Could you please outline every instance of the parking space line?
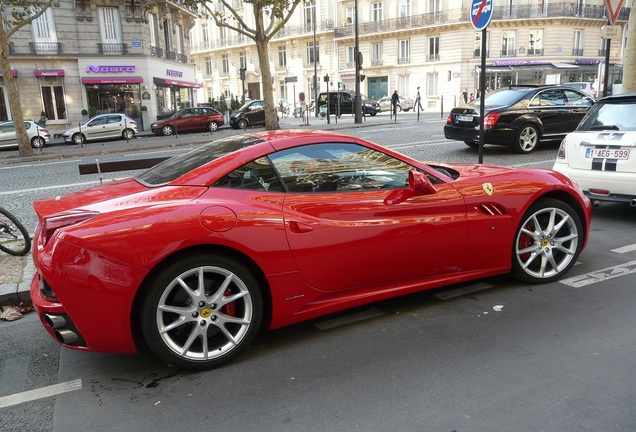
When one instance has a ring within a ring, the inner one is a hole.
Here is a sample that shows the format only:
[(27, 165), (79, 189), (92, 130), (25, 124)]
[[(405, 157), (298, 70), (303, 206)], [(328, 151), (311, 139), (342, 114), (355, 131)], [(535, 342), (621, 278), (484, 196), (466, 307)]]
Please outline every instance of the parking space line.
[(560, 283), (573, 287), (578, 288), (622, 276), (628, 275), (636, 272), (636, 261), (633, 261), (625, 263), (619, 265), (583, 274), (560, 280)]
[(620, 254), (636, 251), (636, 244), (630, 244), (632, 245), (627, 245), (622, 247), (616, 248), (611, 250), (611, 252), (619, 253)]
[(24, 392), (2, 397), (0, 397), (0, 408), (3, 408), (48, 397), (55, 396), (64, 393), (79, 390), (82, 388), (82, 382), (81, 378), (76, 380), (70, 381)]

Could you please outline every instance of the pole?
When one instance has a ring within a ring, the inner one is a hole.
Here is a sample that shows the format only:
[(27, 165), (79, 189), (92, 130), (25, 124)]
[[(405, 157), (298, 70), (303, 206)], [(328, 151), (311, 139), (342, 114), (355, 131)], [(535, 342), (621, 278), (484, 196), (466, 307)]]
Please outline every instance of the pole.
[(354, 123), (358, 124), (362, 122), (362, 114), (361, 116), (362, 106), (360, 92), (360, 64), (359, 41), (358, 16), (358, 0), (354, 0), (354, 21), (355, 43), (355, 91), (354, 110), (354, 114), (355, 118)]
[(604, 78), (603, 97), (607, 96), (609, 76), (609, 65), (610, 53), (611, 39), (606, 39), (605, 55)]
[(314, 105), (315, 117), (317, 118), (319, 113), (318, 112), (317, 101), (318, 103), (318, 82), (319, 82), (317, 74), (317, 60), (316, 37), (316, 0), (313, 0), (313, 16), (312, 20), (313, 30), (313, 39), (314, 61), (314, 81), (313, 79), (314, 87)]
[(481, 43), (481, 68), (479, 80), (480, 82), (480, 122), (479, 145), (479, 150), (478, 163), (483, 164), (484, 131), (485, 90), (486, 75), (485, 71), (486, 67), (486, 42), (487, 32), (486, 27), (482, 30)]

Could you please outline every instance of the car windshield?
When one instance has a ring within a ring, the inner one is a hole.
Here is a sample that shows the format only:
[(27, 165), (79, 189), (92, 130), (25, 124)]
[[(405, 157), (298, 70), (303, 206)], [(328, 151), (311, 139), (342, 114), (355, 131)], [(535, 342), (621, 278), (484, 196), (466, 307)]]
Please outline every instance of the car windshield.
[(632, 131), (636, 130), (636, 101), (627, 101), (613, 100), (611, 101), (597, 103), (590, 111), (588, 115), (584, 118), (578, 127), (576, 131), (607, 130), (617, 130)]
[[(508, 106), (513, 104), (520, 100), (527, 93), (528, 89), (520, 89), (514, 90), (510, 89), (502, 90), (488, 94), (484, 102), (486, 106)], [(477, 107), (481, 104), (479, 98), (478, 98), (471, 102), (469, 104)]]
[(212, 142), (182, 155), (175, 156), (155, 166), (134, 178), (146, 186), (157, 186), (166, 184), (191, 171), (209, 162), (219, 158), (225, 155), (257, 143), (263, 142), (263, 139), (247, 135), (237, 135)]

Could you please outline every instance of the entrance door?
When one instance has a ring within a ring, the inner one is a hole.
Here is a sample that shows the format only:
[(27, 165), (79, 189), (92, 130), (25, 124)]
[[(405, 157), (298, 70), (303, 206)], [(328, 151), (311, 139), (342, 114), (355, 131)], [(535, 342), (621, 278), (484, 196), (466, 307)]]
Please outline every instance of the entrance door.
[(380, 77), (368, 78), (368, 96), (373, 99), (378, 100), (383, 97), (389, 95), (388, 90), (388, 77), (384, 76), (385, 77)]
[(261, 99), (260, 87), (260, 83), (247, 83), (247, 93), (246, 98), (248, 97), (253, 100), (260, 99)]

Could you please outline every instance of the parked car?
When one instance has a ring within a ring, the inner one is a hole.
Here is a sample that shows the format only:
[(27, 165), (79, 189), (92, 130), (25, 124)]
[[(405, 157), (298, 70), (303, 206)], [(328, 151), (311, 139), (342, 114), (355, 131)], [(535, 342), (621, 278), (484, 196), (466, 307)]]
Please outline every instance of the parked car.
[[(582, 91), (562, 86), (550, 86), (528, 87), (512, 87), (487, 94), (485, 99), (484, 126), (484, 143), (508, 146), (518, 153), (529, 153), (536, 149), (540, 141), (561, 140), (566, 134), (574, 130), (578, 124), (594, 103), (594, 99)], [(463, 141), (470, 147), (478, 147), (480, 127), (480, 98), (466, 104), (453, 108), (448, 117), (443, 133), (447, 139)]]
[(107, 114), (103, 114), (93, 117), (79, 126), (68, 129), (62, 135), (66, 143), (74, 143), (79, 145), (89, 141), (93, 141), (122, 138), (127, 140), (133, 139), (138, 132), (137, 122), (131, 118), (121, 113), (111, 113)]
[(596, 97), (596, 91), (597, 91), (594, 87), (594, 83), (592, 82), (568, 82), (570, 83), (565, 83), (563, 84), (564, 86), (574, 88), (580, 90), (593, 97)]
[(587, 196), (595, 202), (606, 201), (623, 202), (636, 206), (636, 134), (636, 93), (610, 96), (602, 99), (595, 104), (574, 132), (568, 134), (562, 142), (553, 169), (569, 176), (577, 182)]
[[(340, 115), (345, 114), (353, 114), (354, 110), (355, 92), (346, 90), (345, 91), (329, 92), (329, 105), (330, 115), (334, 115), (338, 112)], [(363, 114), (373, 116), (382, 111), (382, 109), (377, 101), (361, 94), (362, 110)], [(327, 104), (327, 92), (321, 92), (318, 97), (318, 103), (319, 109)]]
[[(262, 328), (273, 329), (395, 296), (509, 272), (527, 283), (549, 283), (569, 272), (588, 240), (591, 203), (571, 179), (554, 171), (469, 164), (427, 164), (353, 136), (316, 130), (275, 130), (228, 136), (164, 161), (135, 177), (33, 203), (38, 220), (33, 249), (36, 273), (31, 284), (31, 298), (47, 331), (65, 346), (79, 350), (134, 354), (140, 345), (149, 347), (158, 357), (177, 367), (200, 369), (219, 366), (244, 350)], [(109, 318), (107, 332), (90, 305), (99, 305), (99, 316)]]
[[(413, 100), (407, 97), (400, 97), (400, 101), (397, 105), (397, 111), (399, 112), (403, 111), (407, 112), (413, 108), (414, 104)], [(392, 107), (391, 102), (391, 96), (386, 96), (379, 99), (378, 102), (382, 109), (382, 112), (391, 112)]]
[[(50, 142), (51, 137), (49, 131), (32, 120), (26, 120), (24, 122), (27, 134), (32, 148), (42, 148), (46, 143)], [(8, 121), (6, 122), (0, 123), (0, 148), (18, 148), (18, 143), (15, 129), (15, 125), (13, 121)]]
[(246, 103), (230, 117), (230, 126), (236, 129), (243, 129), (254, 126), (265, 126), (265, 117), (264, 100), (253, 100)]
[(154, 134), (167, 136), (179, 133), (197, 131), (208, 131), (212, 132), (217, 131), (219, 127), (224, 125), (223, 114), (215, 109), (210, 107), (193, 107), (181, 109), (170, 117), (160, 120), (151, 124), (151, 130)]

